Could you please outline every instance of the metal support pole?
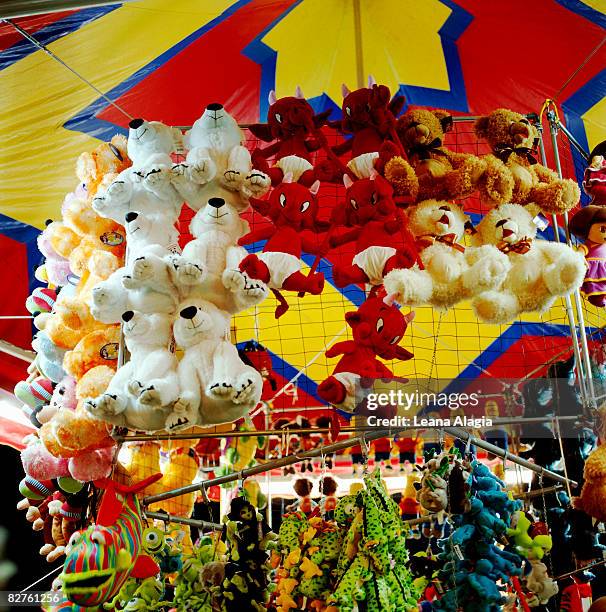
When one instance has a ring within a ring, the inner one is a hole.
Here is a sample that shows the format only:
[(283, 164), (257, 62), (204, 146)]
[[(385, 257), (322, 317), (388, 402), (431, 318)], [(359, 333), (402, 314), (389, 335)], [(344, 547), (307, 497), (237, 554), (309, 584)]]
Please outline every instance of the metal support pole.
[(221, 530), (223, 525), (210, 522), (177, 516), (163, 512), (159, 512), (145, 511), (144, 514), (147, 518), (160, 520), (165, 522), (169, 522), (183, 524), (206, 530)]
[(586, 162), (589, 162), (590, 160), (589, 154), (576, 139), (572, 134), (562, 123), (558, 121), (558, 127), (566, 136), (570, 142), (583, 158), (584, 158)]
[[(326, 428), (309, 428), (293, 429), (286, 428), (282, 429), (251, 430), (247, 431), (236, 430), (179, 434), (137, 434), (129, 436), (113, 435), (114, 441), (119, 442), (177, 440), (182, 440), (233, 437), (280, 436), (286, 435), (325, 434), (331, 431)], [(579, 416), (557, 416), (549, 418), (545, 417), (493, 418), (490, 425), (481, 425), (474, 429), (483, 429), (501, 425), (511, 425), (529, 423), (552, 422), (554, 419), (558, 421), (570, 421), (577, 420)], [(352, 426), (340, 428), (340, 433), (358, 433), (368, 431), (376, 431), (376, 427)], [(394, 429), (393, 432), (402, 431), (402, 429)], [(499, 394), (492, 394), (496, 398)], [(422, 426), (415, 429), (424, 429)]]
[[(584, 404), (588, 401), (589, 394), (586, 385), (586, 381), (584, 373), (583, 362), (580, 351), (575, 320), (570, 295), (565, 296), (565, 307), (569, 326), (571, 334), (575, 364), (577, 369), (580, 389)], [(536, 125), (539, 133), (539, 148), (541, 159), (541, 163), (547, 167), (547, 162), (543, 139), (543, 132), (542, 125), (539, 121)], [(554, 233), (554, 240), (560, 244), (559, 225), (557, 217), (554, 213), (552, 216), (552, 225)]]
[[(581, 353), (585, 368), (585, 375), (587, 378), (589, 407), (595, 410), (595, 393), (591, 368), (591, 363), (586, 334), (582, 302), (579, 291), (577, 289), (573, 295), (579, 326), (579, 334), (581, 342)], [(557, 138), (558, 130), (560, 123), (558, 117), (553, 109), (548, 109), (546, 115), (549, 122), (551, 138), (557, 174), (560, 179), (563, 178)], [(566, 211), (563, 215), (567, 242), (570, 247), (571, 245), (568, 223), (568, 215)]]
[(514, 463), (541, 475), (546, 478), (565, 484), (570, 484), (573, 488), (579, 484), (545, 468), (510, 453), (499, 447), (477, 438), (461, 428), (451, 427), (443, 428), (445, 432), (473, 445), (488, 451), (504, 459)]
[[(144, 498), (142, 504), (147, 505), (189, 493), (204, 490), (210, 486), (219, 485), (240, 480), (275, 469), (298, 463), (304, 460), (339, 451), (358, 444), (387, 437), (410, 430), (410, 428), (395, 428), (388, 430), (382, 430), (366, 432), (362, 436), (320, 447), (305, 452), (287, 456), (219, 477), (196, 483)], [(456, 427), (442, 427), (443, 431), (448, 434), (483, 449), (541, 475), (546, 478), (576, 487), (578, 483), (510, 453), (494, 445), (473, 436), (463, 429)], [(519, 418), (516, 422), (520, 422)]]

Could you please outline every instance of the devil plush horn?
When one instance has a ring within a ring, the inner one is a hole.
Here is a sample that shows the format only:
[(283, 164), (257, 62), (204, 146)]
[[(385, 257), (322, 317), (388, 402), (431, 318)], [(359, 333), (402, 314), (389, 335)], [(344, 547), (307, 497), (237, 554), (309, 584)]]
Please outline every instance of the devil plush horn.
[(270, 90), (268, 97), (268, 101), (270, 105), (274, 105), (277, 100), (275, 90)]
[(341, 90), (343, 98), (344, 98), (351, 93), (349, 89), (346, 84), (343, 83), (341, 86)]
[(298, 84), (295, 91), (295, 97), (299, 99), (303, 99), (305, 98), (301, 88)]
[(415, 311), (410, 311), (408, 314), (404, 315), (404, 318), (407, 324), (409, 324), (415, 317)]
[(373, 86), (377, 84), (375, 79), (373, 75), (369, 75), (368, 78), (368, 88), (372, 88)]
[(350, 176), (348, 174), (344, 174), (343, 177), (343, 183), (345, 187), (345, 188), (349, 189), (354, 183)]

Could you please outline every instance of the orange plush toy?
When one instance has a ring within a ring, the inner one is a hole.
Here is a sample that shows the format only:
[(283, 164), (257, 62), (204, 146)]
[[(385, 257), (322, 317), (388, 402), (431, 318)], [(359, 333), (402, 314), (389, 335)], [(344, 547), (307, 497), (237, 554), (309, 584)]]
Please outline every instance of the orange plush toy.
[(510, 202), (523, 205), (535, 203), (546, 213), (560, 214), (574, 208), (580, 200), (580, 190), (575, 181), (568, 179), (559, 179), (556, 173), (536, 161), (533, 150), (538, 142), (538, 132), (524, 115), (507, 109), (497, 109), (489, 115), (481, 117), (475, 123), (476, 136), (487, 140), (493, 150), (494, 155), (504, 162), (513, 175), (514, 187)]
[[(446, 111), (422, 109), (409, 109), (397, 122), (397, 132), (411, 164), (415, 171), (419, 182), (417, 202), (427, 199), (454, 199), (467, 197), (478, 189), (483, 199), (494, 205), (509, 201), (511, 197), (513, 186), (513, 178), (503, 162), (491, 154), (481, 158), (468, 153), (455, 153), (444, 146), (445, 133), (451, 130), (453, 125), (452, 117)], [(385, 177), (396, 185), (398, 180), (392, 176), (393, 171), (389, 161), (385, 168)]]
[(574, 499), (574, 507), (583, 511), (590, 516), (601, 522), (606, 520), (606, 506), (604, 502), (606, 499), (606, 445), (602, 444), (593, 451), (586, 460), (584, 468), (584, 481), (580, 497)]

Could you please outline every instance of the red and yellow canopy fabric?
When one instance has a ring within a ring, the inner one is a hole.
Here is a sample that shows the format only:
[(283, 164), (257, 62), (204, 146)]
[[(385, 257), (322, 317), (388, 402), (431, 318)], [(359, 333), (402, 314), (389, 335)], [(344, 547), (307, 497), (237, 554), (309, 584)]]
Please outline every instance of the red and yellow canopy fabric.
[[(126, 115), (54, 60), (17, 34), (9, 24), (0, 25), (0, 247), (4, 292), (0, 316), (27, 314), (23, 304), (33, 284), (33, 270), (39, 262), (34, 240), (47, 219), (58, 219), (63, 196), (75, 187), (74, 163), (78, 155), (126, 128), (129, 114), (180, 126), (191, 125), (208, 102), (221, 101), (242, 124), (265, 118), (268, 92), (275, 88), (278, 96), (291, 95), (298, 84), (317, 109), (333, 107), (333, 118), (339, 114), (342, 81), (353, 90), (368, 73), (405, 96), (409, 104), (446, 108), (457, 114), (479, 115), (503, 106), (522, 112), (538, 112), (546, 98), (556, 98), (564, 120), (578, 140), (589, 149), (606, 137), (606, 45), (591, 55), (606, 35), (606, 9), (600, 0), (549, 0), (493, 2), (478, 0), (228, 0), (148, 0), (16, 20), (18, 24), (115, 102)], [(528, 316), (510, 326), (479, 326), (468, 307), (457, 308), (442, 317), (430, 308), (420, 308), (409, 339), (417, 358), (396, 368), (397, 374), (449, 377), (486, 375), (521, 376), (571, 343), (562, 304), (543, 316)], [(307, 296), (276, 325), (271, 304), (236, 320), (238, 342), (254, 336), (274, 354), (274, 368), (286, 382), (300, 370), (297, 402), (314, 402), (315, 385), (327, 375), (330, 365), (322, 355), (327, 342), (344, 331), (343, 314), (361, 300), (360, 290), (340, 291), (329, 284), (322, 297)], [(0, 337), (26, 348), (31, 338), (30, 321), (0, 321)], [(0, 385), (8, 388), (24, 375), (24, 363), (0, 357)], [(601, 326), (596, 310), (587, 314), (589, 327)]]

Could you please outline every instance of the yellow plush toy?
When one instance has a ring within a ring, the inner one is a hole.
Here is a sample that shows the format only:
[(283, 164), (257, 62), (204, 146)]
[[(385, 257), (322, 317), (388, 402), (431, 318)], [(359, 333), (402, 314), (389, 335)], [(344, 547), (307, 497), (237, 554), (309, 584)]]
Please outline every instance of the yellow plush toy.
[(89, 198), (92, 198), (96, 193), (101, 183), (107, 175), (112, 175), (112, 178), (130, 166), (131, 162), (127, 154), (127, 140), (125, 136), (121, 135), (116, 135), (107, 143), (101, 143), (97, 148), (90, 152), (85, 152), (80, 155), (77, 161), (76, 168), (76, 173), (79, 179), (86, 187)]
[[(169, 440), (161, 445), (156, 442), (134, 443), (130, 445), (130, 457), (125, 466), (134, 482), (162, 471), (162, 479), (154, 483), (143, 491), (143, 495), (152, 495), (185, 486), (192, 483), (198, 471), (198, 460), (192, 446), (197, 440)], [(195, 496), (194, 492), (152, 504), (149, 509), (153, 511), (164, 511), (177, 516), (190, 517), (193, 511)], [(161, 462), (161, 449), (167, 457)]]
[(52, 343), (58, 347), (65, 349), (73, 349), (84, 336), (97, 329), (104, 328), (104, 324), (98, 322), (93, 318), (87, 305), (76, 297), (63, 297), (63, 299), (58, 299), (54, 307), (54, 312), (46, 314), (45, 318), (36, 317), (36, 326), (47, 334)]
[(65, 355), (63, 365), (66, 372), (78, 381), (90, 370), (98, 366), (108, 366), (115, 370), (117, 366), (120, 332), (119, 326), (115, 325), (93, 331), (82, 338), (74, 348)]
[(480, 117), (475, 124), (476, 135), (487, 140), (496, 156), (504, 163), (513, 175), (514, 187), (510, 202), (524, 205), (535, 202), (545, 213), (563, 213), (576, 206), (580, 197), (580, 190), (575, 181), (568, 179), (559, 179), (556, 173), (536, 161), (533, 150), (538, 141), (538, 131), (522, 114), (506, 109), (497, 109), (487, 116)]
[(592, 451), (585, 463), (584, 470), (584, 482), (580, 497), (574, 499), (574, 507), (584, 511), (585, 513), (601, 522), (606, 520), (606, 507), (605, 503), (606, 497), (606, 445), (602, 444)]
[[(478, 189), (483, 199), (496, 205), (510, 200), (514, 181), (511, 174), (504, 164), (493, 155), (478, 157), (469, 153), (455, 153), (444, 146), (445, 133), (451, 130), (453, 125), (452, 118), (446, 111), (422, 109), (418, 108), (409, 110), (397, 120), (397, 131), (410, 162), (418, 177), (419, 187), (417, 201), (433, 198), (450, 200), (467, 197)], [(385, 176), (390, 181), (391, 169), (389, 161), (385, 168)]]

